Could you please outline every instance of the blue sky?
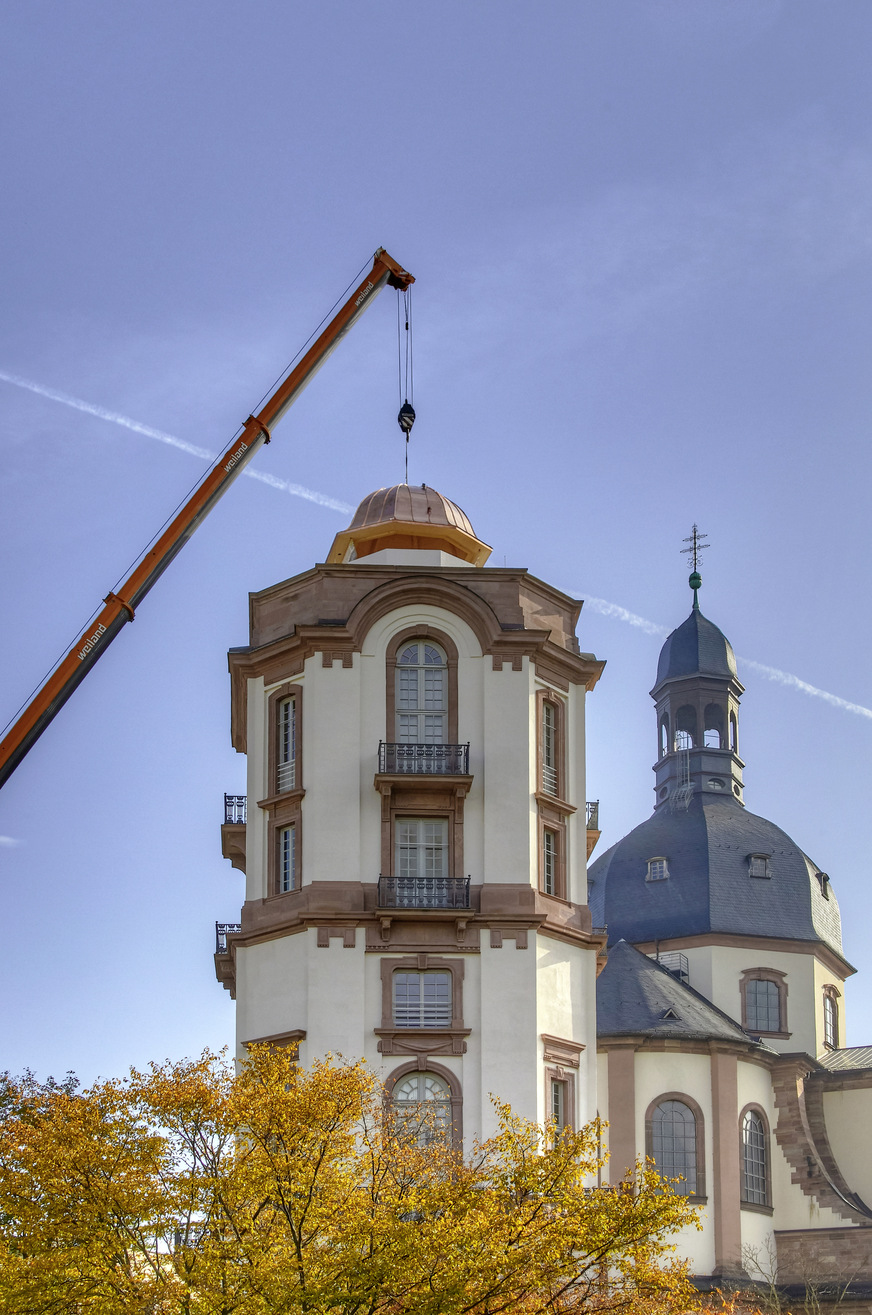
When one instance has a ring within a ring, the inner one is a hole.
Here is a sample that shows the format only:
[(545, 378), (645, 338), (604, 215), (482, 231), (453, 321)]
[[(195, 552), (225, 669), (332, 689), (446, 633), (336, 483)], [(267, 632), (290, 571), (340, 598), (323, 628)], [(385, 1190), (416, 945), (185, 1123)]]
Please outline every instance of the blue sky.
[[(415, 272), (416, 410), (410, 472), (461, 503), (500, 564), (519, 565), (592, 602), (581, 615), (581, 644), (609, 662), (589, 705), (589, 797), (600, 797), (605, 847), (649, 814), (656, 735), (649, 691), (661, 638), (690, 609), (681, 541), (695, 520), (710, 535), (701, 603), (743, 656), (860, 707), (852, 712), (745, 665), (742, 731), (747, 806), (779, 823), (830, 875), (842, 906), (847, 956), (862, 967), (870, 909), (864, 840), (872, 773), (868, 515), (872, 250), (872, 109), (868, 73), (872, 10), (864, 0), (575, 0), (571, 3), (252, 3), (50, 4), (12, 3), (2, 44), (3, 294), (0, 352), (2, 707), (5, 722), (205, 468), (204, 458), (6, 380), (24, 378), (210, 452), (221, 447), (378, 244)], [(230, 748), (226, 648), (246, 642), (247, 594), (322, 561), (345, 514), (256, 480), (239, 480), (0, 795), (3, 1016), (0, 1067), (100, 1074), (230, 1041), (233, 1006), (212, 977), (213, 921), (237, 915), (242, 880), (219, 856), (222, 792), (244, 790), (243, 760)], [(257, 470), (346, 506), (401, 476), (393, 293), (381, 296), (285, 420)], [(848, 986), (848, 1042), (872, 1040), (872, 966)], [(653, 623), (631, 625), (605, 602)]]

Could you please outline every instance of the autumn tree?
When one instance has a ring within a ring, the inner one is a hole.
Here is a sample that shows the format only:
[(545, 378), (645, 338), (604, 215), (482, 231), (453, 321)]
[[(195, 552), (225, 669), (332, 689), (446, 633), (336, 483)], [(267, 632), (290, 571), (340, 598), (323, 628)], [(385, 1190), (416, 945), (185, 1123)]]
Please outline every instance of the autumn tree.
[(671, 1247), (676, 1229), (697, 1223), (695, 1213), (684, 1197), (644, 1165), (618, 1190), (599, 1186), (601, 1128), (595, 1123), (575, 1132), (535, 1126), (498, 1104), (498, 1132), (462, 1157), (420, 1109), (399, 1117), (386, 1106), (378, 1079), (367, 1067), (328, 1060), (301, 1071), (287, 1051), (256, 1048), (238, 1073), (210, 1054), (192, 1062), (159, 1065), (79, 1092), (71, 1082), (47, 1088), (10, 1082), (0, 1109), (0, 1309), (4, 1312), (259, 1315), (274, 1311), (326, 1315), (526, 1315), (625, 1311), (647, 1315), (694, 1310), (698, 1301)]

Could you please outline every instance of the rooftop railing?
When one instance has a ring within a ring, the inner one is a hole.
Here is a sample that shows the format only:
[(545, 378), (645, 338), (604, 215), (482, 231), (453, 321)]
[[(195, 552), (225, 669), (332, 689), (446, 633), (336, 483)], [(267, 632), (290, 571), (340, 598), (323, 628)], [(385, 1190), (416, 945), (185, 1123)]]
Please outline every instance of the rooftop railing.
[(586, 829), (589, 830), (599, 831), (599, 800), (595, 801), (588, 801), (586, 804)]
[(432, 877), (390, 877), (380, 876), (378, 886), (378, 900), (380, 908), (409, 909), (468, 909), (470, 905), (470, 878)]
[(247, 819), (247, 795), (233, 795), (224, 793), (224, 818), (225, 824), (245, 824)]
[(468, 775), (469, 744), (389, 743), (380, 741), (378, 758), (380, 773), (390, 774), (431, 775)]

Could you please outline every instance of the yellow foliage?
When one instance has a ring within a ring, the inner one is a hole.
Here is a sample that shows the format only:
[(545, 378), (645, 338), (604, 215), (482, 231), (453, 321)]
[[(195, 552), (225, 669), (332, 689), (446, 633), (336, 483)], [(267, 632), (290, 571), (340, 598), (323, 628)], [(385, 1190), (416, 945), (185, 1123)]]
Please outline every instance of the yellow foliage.
[(497, 1105), (498, 1133), (462, 1156), (442, 1139), (422, 1135), (422, 1120), (400, 1122), (386, 1106), (378, 1078), (363, 1065), (327, 1060), (300, 1071), (287, 1051), (260, 1047), (237, 1074), (215, 1056), (133, 1072), (127, 1081), (102, 1081), (86, 1092), (12, 1084), (0, 1114), (0, 1310), (15, 1315), (34, 1312), (171, 1315), (304, 1315), (525, 1315), (630, 1311), (650, 1315), (696, 1310), (699, 1302), (669, 1242), (678, 1228), (699, 1223), (688, 1201), (643, 1164), (619, 1190), (599, 1186), (601, 1128), (597, 1123), (556, 1136)]

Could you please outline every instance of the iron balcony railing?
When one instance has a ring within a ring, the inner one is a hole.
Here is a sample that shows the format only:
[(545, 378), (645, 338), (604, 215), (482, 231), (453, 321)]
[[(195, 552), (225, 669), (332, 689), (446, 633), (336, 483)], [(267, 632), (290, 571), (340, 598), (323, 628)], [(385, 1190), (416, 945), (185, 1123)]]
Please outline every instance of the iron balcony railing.
[(241, 932), (241, 923), (236, 923), (216, 922), (215, 926), (216, 936), (216, 954), (223, 954), (227, 953), (227, 937), (231, 934)]
[(378, 902), (380, 908), (411, 909), (468, 909), (470, 905), (470, 878), (432, 877), (390, 877), (380, 876), (378, 884)]
[(589, 830), (599, 831), (599, 800), (595, 801), (588, 801), (586, 805), (586, 829)]
[(224, 800), (225, 824), (245, 824), (247, 819), (247, 795), (233, 795), (225, 793)]
[(379, 743), (379, 772), (389, 774), (452, 775), (468, 775), (469, 744)]

